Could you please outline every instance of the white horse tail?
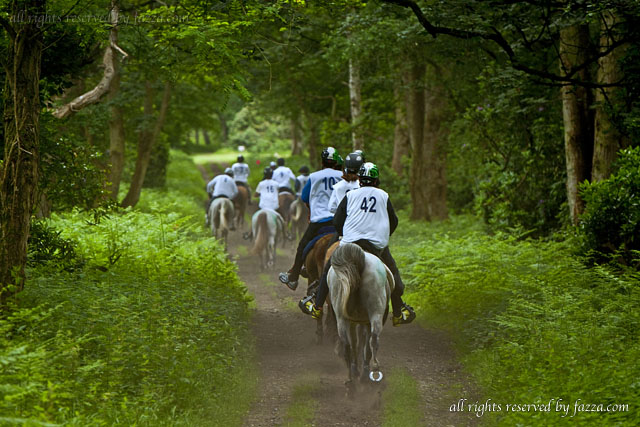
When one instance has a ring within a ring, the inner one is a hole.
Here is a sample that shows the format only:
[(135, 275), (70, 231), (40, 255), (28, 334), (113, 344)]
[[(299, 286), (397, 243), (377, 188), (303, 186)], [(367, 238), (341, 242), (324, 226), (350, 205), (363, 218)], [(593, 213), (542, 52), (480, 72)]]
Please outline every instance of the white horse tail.
[(227, 211), (229, 203), (227, 202), (229, 199), (225, 200), (223, 200), (220, 204), (220, 228), (221, 230), (225, 230), (229, 229), (229, 226), (227, 222)]
[(337, 277), (337, 287), (331, 291), (335, 293), (334, 297), (341, 303), (339, 309), (343, 316), (347, 317), (347, 305), (349, 297), (359, 286), (362, 272), (365, 266), (365, 254), (362, 248), (355, 244), (351, 243), (338, 245), (331, 258), (331, 265)]
[(261, 253), (267, 245), (269, 232), (268, 229), (267, 216), (268, 216), (267, 212), (263, 211), (258, 215), (256, 221), (257, 223), (255, 228), (256, 232), (254, 245), (249, 252), (252, 255), (257, 255)]
[(290, 213), (291, 219), (295, 222), (299, 221), (302, 215), (302, 202), (298, 199), (297, 198), (290, 206)]

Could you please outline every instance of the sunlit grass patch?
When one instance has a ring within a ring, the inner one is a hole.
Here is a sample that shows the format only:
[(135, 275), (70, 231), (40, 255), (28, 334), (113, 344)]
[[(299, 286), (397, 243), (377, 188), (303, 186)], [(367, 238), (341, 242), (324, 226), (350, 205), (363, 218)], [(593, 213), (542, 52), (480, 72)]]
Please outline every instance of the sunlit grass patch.
[(305, 427), (311, 425), (315, 417), (317, 405), (313, 395), (316, 388), (317, 379), (310, 376), (304, 376), (297, 381), (293, 388), (292, 393), (291, 403), (287, 409), (284, 421), (284, 426), (297, 427)]

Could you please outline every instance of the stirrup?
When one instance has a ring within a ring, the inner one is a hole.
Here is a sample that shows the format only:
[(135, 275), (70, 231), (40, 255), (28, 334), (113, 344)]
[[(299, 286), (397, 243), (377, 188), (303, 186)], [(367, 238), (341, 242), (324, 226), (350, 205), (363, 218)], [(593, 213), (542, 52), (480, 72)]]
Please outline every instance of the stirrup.
[(412, 307), (405, 303), (403, 303), (401, 310), (401, 315), (397, 317), (393, 316), (393, 327), (398, 326), (404, 324), (408, 324), (412, 322), (416, 317), (416, 315)]

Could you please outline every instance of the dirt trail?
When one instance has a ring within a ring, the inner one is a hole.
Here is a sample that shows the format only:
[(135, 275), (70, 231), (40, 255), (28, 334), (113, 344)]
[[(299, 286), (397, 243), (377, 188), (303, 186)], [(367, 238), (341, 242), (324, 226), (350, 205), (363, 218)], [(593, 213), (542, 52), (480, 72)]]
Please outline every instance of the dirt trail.
[[(346, 367), (329, 344), (315, 345), (315, 321), (301, 313), (297, 307), (297, 301), (305, 295), (306, 282), (302, 277), (297, 291), (293, 292), (277, 280), (277, 272), (287, 270), (293, 262), (295, 242), (289, 242), (283, 250), (279, 244), (275, 270), (264, 273), (260, 273), (258, 258), (247, 255), (250, 243), (241, 239), (242, 230), (230, 234), (228, 253), (238, 264), (239, 275), (255, 299), (257, 308), (254, 313), (252, 327), (256, 340), (260, 374), (258, 396), (244, 422), (244, 426), (270, 426), (286, 424), (288, 407), (298, 399), (294, 391), (305, 385), (317, 403), (312, 426), (380, 426), (382, 421), (382, 394), (386, 381), (362, 393), (358, 398), (351, 400), (345, 398)], [(447, 335), (441, 332), (421, 328), (417, 323), (395, 328), (388, 321), (381, 336), (379, 358), (382, 371), (388, 374), (395, 367), (405, 368), (420, 386), (424, 426), (475, 425), (477, 420), (465, 413), (450, 413), (448, 407), (460, 398), (470, 396), (468, 378), (462, 373)], [(248, 218), (257, 209), (254, 205), (249, 207)]]

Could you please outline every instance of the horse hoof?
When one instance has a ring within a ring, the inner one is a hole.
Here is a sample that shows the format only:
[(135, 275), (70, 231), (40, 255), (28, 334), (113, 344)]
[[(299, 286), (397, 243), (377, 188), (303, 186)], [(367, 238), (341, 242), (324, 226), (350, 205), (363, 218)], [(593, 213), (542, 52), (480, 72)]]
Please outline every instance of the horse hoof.
[(373, 382), (379, 382), (382, 380), (383, 376), (382, 372), (380, 371), (370, 371), (369, 375), (369, 379)]

